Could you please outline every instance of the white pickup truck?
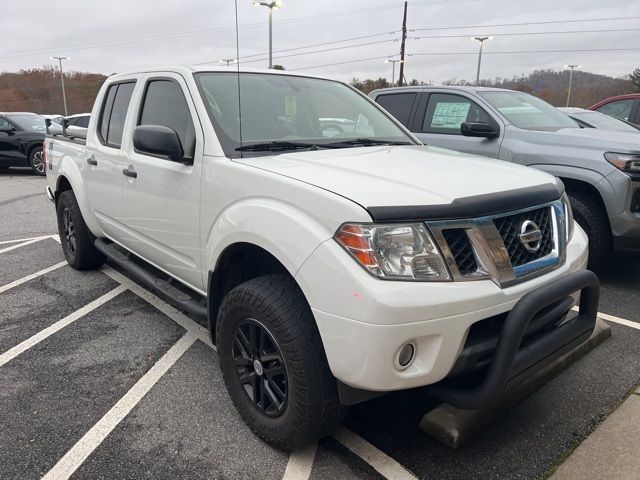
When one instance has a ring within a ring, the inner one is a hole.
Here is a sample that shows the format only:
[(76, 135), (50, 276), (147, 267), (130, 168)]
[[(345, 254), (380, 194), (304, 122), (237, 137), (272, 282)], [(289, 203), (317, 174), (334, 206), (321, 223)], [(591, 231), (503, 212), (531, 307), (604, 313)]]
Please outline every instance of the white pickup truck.
[[(586, 339), (594, 329), (599, 293), (597, 276), (586, 270), (588, 243), (585, 233), (575, 224), (561, 182), (547, 173), (512, 164), (423, 146), (403, 126), (365, 96), (342, 82), (269, 70), (198, 69), (181, 67), (140, 71), (108, 77), (96, 100), (86, 138), (50, 132), (44, 144), (49, 199), (55, 202), (62, 247), (69, 264), (78, 270), (98, 268), (107, 258), (187, 312), (206, 317), (229, 394), (243, 418), (258, 435), (280, 449), (294, 449), (329, 433), (343, 418), (347, 406), (391, 391), (426, 386), (435, 397), (466, 410), (487, 406), (531, 374)], [(570, 310), (580, 296), (579, 314)]]

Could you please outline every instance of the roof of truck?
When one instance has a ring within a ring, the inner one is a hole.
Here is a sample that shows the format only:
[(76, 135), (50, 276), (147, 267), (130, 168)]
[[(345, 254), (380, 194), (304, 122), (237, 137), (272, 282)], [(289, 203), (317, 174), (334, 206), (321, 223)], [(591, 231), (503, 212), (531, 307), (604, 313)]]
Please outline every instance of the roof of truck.
[(145, 73), (164, 72), (169, 72), (183, 74), (187, 74), (209, 72), (230, 72), (234, 73), (238, 71), (241, 73), (260, 73), (280, 75), (290, 75), (301, 76), (311, 78), (317, 78), (330, 79), (321, 75), (316, 75), (300, 73), (296, 71), (289, 71), (261, 68), (254, 68), (239, 66), (236, 64), (232, 66), (206, 65), (174, 66), (169, 66), (153, 67), (115, 74), (109, 77), (111, 79)]
[(461, 91), (469, 93), (486, 92), (490, 91), (501, 92), (518, 92), (514, 90), (493, 87), (471, 86), (452, 86), (430, 85), (422, 85), (418, 86), (414, 86), (392, 87), (373, 90), (370, 94), (371, 95), (377, 94), (382, 92), (386, 93), (417, 92), (435, 90), (443, 91), (441, 90)]

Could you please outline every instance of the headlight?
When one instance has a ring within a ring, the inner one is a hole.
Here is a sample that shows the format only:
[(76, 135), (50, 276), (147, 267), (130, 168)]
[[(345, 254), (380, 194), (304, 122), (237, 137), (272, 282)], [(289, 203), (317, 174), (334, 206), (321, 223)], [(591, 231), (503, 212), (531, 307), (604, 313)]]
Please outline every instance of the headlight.
[(614, 166), (622, 171), (626, 173), (640, 173), (640, 154), (628, 154), (620, 153), (608, 152), (604, 154), (607, 161)]
[(570, 202), (566, 193), (564, 193), (561, 199), (563, 205), (564, 211), (565, 222), (566, 238), (567, 244), (571, 239), (574, 232), (574, 219)]
[(357, 262), (373, 275), (379, 278), (402, 280), (431, 281), (446, 281), (451, 279), (450, 275), (444, 261), (426, 227), (422, 224), (384, 225), (345, 224), (336, 233), (335, 238), (354, 258)]

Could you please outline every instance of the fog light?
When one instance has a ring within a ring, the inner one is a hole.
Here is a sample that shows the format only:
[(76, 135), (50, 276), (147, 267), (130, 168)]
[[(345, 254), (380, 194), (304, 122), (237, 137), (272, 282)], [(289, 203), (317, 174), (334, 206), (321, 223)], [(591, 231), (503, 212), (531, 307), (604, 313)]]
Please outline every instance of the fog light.
[(414, 358), (415, 354), (415, 346), (411, 343), (407, 343), (402, 346), (398, 352), (396, 359), (396, 369), (400, 370), (404, 370), (410, 365)]

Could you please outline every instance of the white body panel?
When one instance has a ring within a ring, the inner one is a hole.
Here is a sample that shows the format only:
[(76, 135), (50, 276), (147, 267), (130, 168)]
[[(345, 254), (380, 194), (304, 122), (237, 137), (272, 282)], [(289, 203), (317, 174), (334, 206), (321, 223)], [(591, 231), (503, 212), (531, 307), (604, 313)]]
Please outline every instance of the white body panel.
[[(315, 316), (333, 374), (348, 385), (373, 390), (392, 390), (428, 384), (442, 379), (452, 367), (473, 322), (509, 310), (520, 297), (540, 285), (587, 266), (587, 238), (578, 227), (568, 247), (564, 265), (540, 277), (503, 290), (490, 280), (467, 282), (409, 282), (380, 280), (368, 274), (332, 238), (338, 228), (346, 222), (372, 222), (366, 206), (447, 205), (457, 198), (488, 194), (554, 183), (554, 178), (546, 173), (511, 164), (420, 146), (375, 147), (312, 151), (232, 160), (225, 157), (201, 100), (190, 69), (176, 68), (111, 77), (104, 85), (93, 109), (86, 145), (47, 138), (48, 186), (55, 192), (63, 176), (72, 186), (84, 217), (94, 236), (110, 238), (196, 291), (206, 295), (208, 274), (228, 246), (243, 242), (259, 246), (277, 258), (299, 284)], [(183, 89), (196, 129), (196, 150), (192, 166), (136, 153), (131, 140), (147, 78), (172, 77)], [(127, 116), (121, 149), (106, 148), (95, 137), (101, 102), (109, 83), (130, 79), (137, 81)], [(393, 368), (393, 357), (401, 344), (414, 339), (418, 348), (416, 362), (402, 373)], [(132, 167), (138, 174), (137, 178), (124, 177), (121, 170)], [(99, 165), (90, 167), (85, 160), (93, 154)]]

